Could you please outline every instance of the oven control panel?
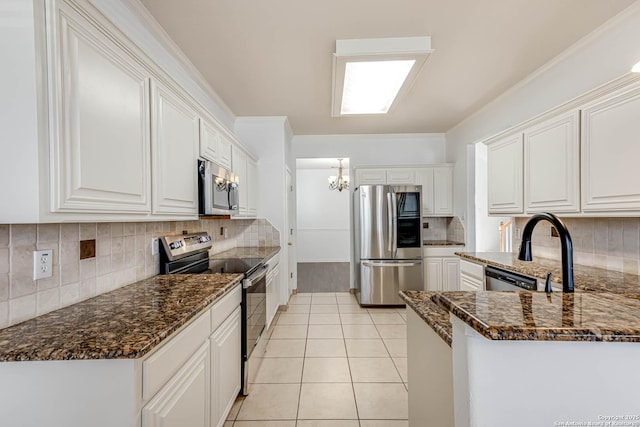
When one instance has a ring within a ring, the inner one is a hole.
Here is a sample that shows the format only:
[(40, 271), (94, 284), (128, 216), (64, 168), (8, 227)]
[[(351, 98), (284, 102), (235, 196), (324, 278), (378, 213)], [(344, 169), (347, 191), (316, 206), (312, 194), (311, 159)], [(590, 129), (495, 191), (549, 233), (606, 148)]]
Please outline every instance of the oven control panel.
[(212, 238), (205, 232), (200, 232), (185, 235), (165, 236), (160, 238), (164, 249), (168, 259), (171, 261), (185, 257), (195, 253), (204, 251), (212, 247)]

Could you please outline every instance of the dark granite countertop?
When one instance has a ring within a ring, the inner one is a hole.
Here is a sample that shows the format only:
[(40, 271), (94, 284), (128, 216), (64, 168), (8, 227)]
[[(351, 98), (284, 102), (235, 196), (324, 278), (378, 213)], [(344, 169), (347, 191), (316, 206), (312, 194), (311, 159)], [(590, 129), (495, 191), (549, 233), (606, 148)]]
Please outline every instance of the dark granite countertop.
[(483, 292), (440, 292), (432, 299), (459, 318), (485, 337), (494, 340), (581, 341), (634, 342), (640, 342), (640, 295), (635, 294), (627, 295), (595, 292), (573, 293), (552, 293), (522, 291), (514, 292), (481, 291)]
[(208, 275), (164, 275), (152, 277), (7, 328), (0, 330), (0, 361), (84, 360), (89, 359), (131, 359), (143, 356), (215, 301), (240, 284), (242, 274), (212, 274)]
[[(449, 344), (451, 343), (451, 327), (448, 313), (452, 313), (485, 337), (494, 340), (526, 340), (640, 342), (640, 276), (587, 266), (574, 265), (574, 278), (577, 292), (572, 294), (533, 292), (524, 291), (514, 292), (426, 292), (414, 291), (401, 293), (403, 298), (411, 308)], [(534, 262), (525, 262), (517, 259), (517, 254), (484, 252), (480, 253), (457, 252), (461, 258), (542, 279), (551, 271), (553, 282), (562, 283), (562, 269), (559, 261), (534, 256)]]
[(273, 247), (238, 247), (222, 252), (216, 254), (211, 256), (210, 258), (215, 259), (238, 258), (262, 258), (266, 260), (272, 257), (278, 253), (282, 249), (278, 246)]
[[(533, 261), (529, 262), (518, 260), (516, 253), (490, 252), (456, 252), (457, 255), (464, 259), (490, 265), (541, 279), (545, 279), (548, 272), (552, 272), (552, 281), (562, 284), (562, 270), (560, 261), (533, 256)], [(593, 267), (574, 264), (574, 288), (584, 291), (591, 291), (621, 293), (640, 293), (640, 276)]]
[(459, 242), (447, 240), (424, 240), (423, 243), (424, 246), (463, 246), (466, 244)]
[(449, 312), (433, 302), (432, 298), (436, 296), (437, 292), (421, 291), (409, 291), (401, 291), (400, 295), (403, 300), (450, 346), (452, 342), (452, 326), (450, 322)]

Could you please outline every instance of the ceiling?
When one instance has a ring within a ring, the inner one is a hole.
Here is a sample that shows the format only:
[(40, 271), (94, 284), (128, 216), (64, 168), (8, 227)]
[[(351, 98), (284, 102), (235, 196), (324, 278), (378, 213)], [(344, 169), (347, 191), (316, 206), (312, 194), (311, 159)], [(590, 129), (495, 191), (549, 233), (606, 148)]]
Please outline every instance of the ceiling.
[[(140, 0), (237, 116), (288, 116), (295, 135), (444, 132), (518, 82), (633, 2), (629, 0), (334, 0), (311, 1), (290, 0)], [(410, 92), (396, 104), (389, 115), (331, 118), (332, 61), (336, 39), (431, 36), (434, 52), (427, 61)]]

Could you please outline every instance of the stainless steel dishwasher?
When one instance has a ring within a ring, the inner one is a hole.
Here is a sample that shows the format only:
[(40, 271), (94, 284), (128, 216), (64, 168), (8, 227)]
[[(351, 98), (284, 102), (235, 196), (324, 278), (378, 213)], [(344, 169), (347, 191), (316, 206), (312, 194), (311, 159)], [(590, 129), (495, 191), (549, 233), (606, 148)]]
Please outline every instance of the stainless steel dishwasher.
[(537, 279), (511, 272), (506, 271), (489, 266), (485, 267), (486, 285), (486, 291), (520, 291), (524, 290), (535, 291), (537, 290)]

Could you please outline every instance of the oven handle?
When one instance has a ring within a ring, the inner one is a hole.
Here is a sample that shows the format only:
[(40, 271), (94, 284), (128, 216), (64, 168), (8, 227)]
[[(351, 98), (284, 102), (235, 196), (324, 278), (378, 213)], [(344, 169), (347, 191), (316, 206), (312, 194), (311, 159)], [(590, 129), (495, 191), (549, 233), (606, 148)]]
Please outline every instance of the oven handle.
[(247, 289), (251, 287), (256, 283), (266, 276), (269, 265), (265, 264), (262, 268), (257, 271), (247, 278), (242, 281), (243, 287), (243, 289)]

